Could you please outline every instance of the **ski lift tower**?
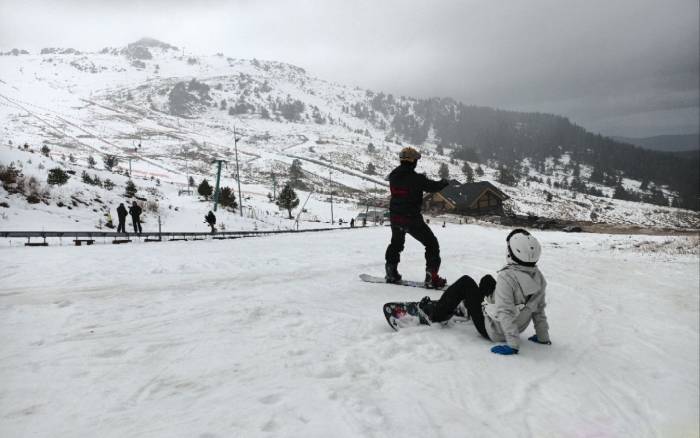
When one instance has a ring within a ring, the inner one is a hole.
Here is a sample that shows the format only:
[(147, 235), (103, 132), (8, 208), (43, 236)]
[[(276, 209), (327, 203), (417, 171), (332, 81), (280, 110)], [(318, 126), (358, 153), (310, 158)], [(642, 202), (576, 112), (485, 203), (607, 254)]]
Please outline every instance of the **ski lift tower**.
[(331, 221), (332, 226), (334, 223), (333, 201), (333, 190), (332, 171), (332, 167), (329, 171), (329, 176), (330, 196), (330, 201)]
[(213, 160), (212, 164), (217, 162), (217, 176), (215, 188), (214, 199), (214, 204), (213, 211), (217, 211), (217, 207), (219, 199), (220, 191), (219, 186), (220, 188), (220, 179), (222, 163), (226, 163), (226, 160), (216, 159), (218, 160)]

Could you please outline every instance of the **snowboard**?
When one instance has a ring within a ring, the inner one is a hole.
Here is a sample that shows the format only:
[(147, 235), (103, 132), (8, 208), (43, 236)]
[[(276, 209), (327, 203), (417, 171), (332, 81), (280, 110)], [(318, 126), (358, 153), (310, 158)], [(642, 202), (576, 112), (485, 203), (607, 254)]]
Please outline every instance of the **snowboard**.
[(375, 276), (363, 273), (363, 274), (358, 275), (362, 281), (373, 283), (380, 283), (412, 287), (427, 289), (436, 290), (443, 290), (447, 288), (447, 284), (444, 288), (438, 288), (426, 287), (425, 283), (422, 281), (405, 280), (403, 279), (397, 283), (387, 283), (385, 277)]
[[(383, 312), (388, 324), (396, 331), (409, 327), (414, 327), (422, 325), (433, 325), (427, 316), (420, 310), (418, 302), (390, 302), (383, 305)], [(447, 321), (435, 324), (439, 326), (447, 326), (453, 323), (462, 323), (470, 321), (469, 317), (465, 316), (461, 313), (455, 313), (455, 315)]]

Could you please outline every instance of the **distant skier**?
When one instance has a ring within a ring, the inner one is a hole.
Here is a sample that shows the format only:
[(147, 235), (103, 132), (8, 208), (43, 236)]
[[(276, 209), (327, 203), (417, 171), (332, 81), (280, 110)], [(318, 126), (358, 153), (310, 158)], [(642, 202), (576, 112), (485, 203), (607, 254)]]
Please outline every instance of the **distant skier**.
[(465, 275), (447, 289), (438, 301), (433, 301), (427, 296), (418, 305), (431, 322), (447, 321), (459, 310), (469, 315), (477, 331), (485, 338), (495, 342), (506, 342), (506, 345), (498, 345), (491, 348), (492, 353), (504, 355), (518, 354), (520, 347), (520, 335), (533, 320), (536, 334), (527, 339), (535, 343), (550, 345), (549, 328), (545, 311), (545, 291), (547, 283), (543, 275), (536, 266), (541, 254), (541, 248), (537, 239), (524, 229), (515, 229), (507, 236), (507, 265), (498, 271), (497, 281), (490, 275), (483, 276), (478, 286), (471, 277)]
[(211, 233), (215, 233), (216, 231), (215, 227), (216, 221), (216, 217), (212, 211), (210, 210), (206, 216), (205, 217), (205, 221), (211, 228)]
[(142, 230), (140, 219), (140, 215), (142, 211), (141, 207), (134, 201), (132, 205), (129, 209), (129, 214), (131, 215), (134, 229), (134, 233), (141, 234)]
[(417, 150), (411, 147), (404, 147), (399, 154), (400, 165), (391, 172), (388, 177), (390, 184), (391, 197), (390, 204), (390, 219), (392, 235), (391, 242), (386, 250), (385, 259), (386, 281), (390, 283), (399, 282), (402, 278), (397, 269), (404, 246), (406, 232), (425, 246), (426, 270), (425, 283), (427, 287), (442, 288), (447, 281), (438, 275), (439, 268), (441, 262), (438, 241), (430, 229), (426, 224), (421, 213), (421, 209), (424, 192), (438, 192), (450, 184), (444, 180), (436, 181), (428, 179), (424, 174), (415, 173), (417, 162), (422, 156)]
[(118, 208), (117, 209), (118, 223), (117, 232), (119, 232), (126, 233), (125, 228), (125, 223), (128, 213), (123, 203), (120, 203)]

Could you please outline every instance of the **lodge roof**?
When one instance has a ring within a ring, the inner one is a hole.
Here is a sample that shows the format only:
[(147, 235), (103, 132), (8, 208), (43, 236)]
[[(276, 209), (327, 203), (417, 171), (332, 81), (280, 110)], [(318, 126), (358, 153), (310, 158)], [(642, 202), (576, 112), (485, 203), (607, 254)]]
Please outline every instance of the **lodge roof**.
[(470, 206), (476, 202), (486, 191), (491, 191), (492, 193), (503, 201), (510, 198), (508, 196), (488, 181), (483, 181), (472, 183), (468, 183), (462, 184), (455, 180), (451, 180), (450, 185), (441, 191), (440, 194), (451, 203), (455, 205), (463, 205)]

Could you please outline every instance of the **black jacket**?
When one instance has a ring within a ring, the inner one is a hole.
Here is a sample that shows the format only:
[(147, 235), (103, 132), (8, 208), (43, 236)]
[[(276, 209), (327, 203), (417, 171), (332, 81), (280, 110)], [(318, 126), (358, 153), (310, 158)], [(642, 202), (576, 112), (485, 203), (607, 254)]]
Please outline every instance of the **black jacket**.
[(141, 213), (142, 213), (142, 208), (137, 205), (135, 206), (131, 206), (129, 209), (129, 214), (131, 214), (133, 218), (138, 219)]
[(125, 219), (128, 214), (127, 209), (122, 205), (120, 205), (117, 209), (117, 214), (120, 219)]
[(390, 183), (391, 196), (390, 205), (390, 218), (392, 223), (403, 224), (410, 223), (421, 216), (421, 209), (424, 192), (438, 192), (450, 184), (444, 180), (436, 181), (428, 179), (424, 174), (419, 174), (415, 172), (415, 164), (401, 164), (390, 173), (388, 178)]

